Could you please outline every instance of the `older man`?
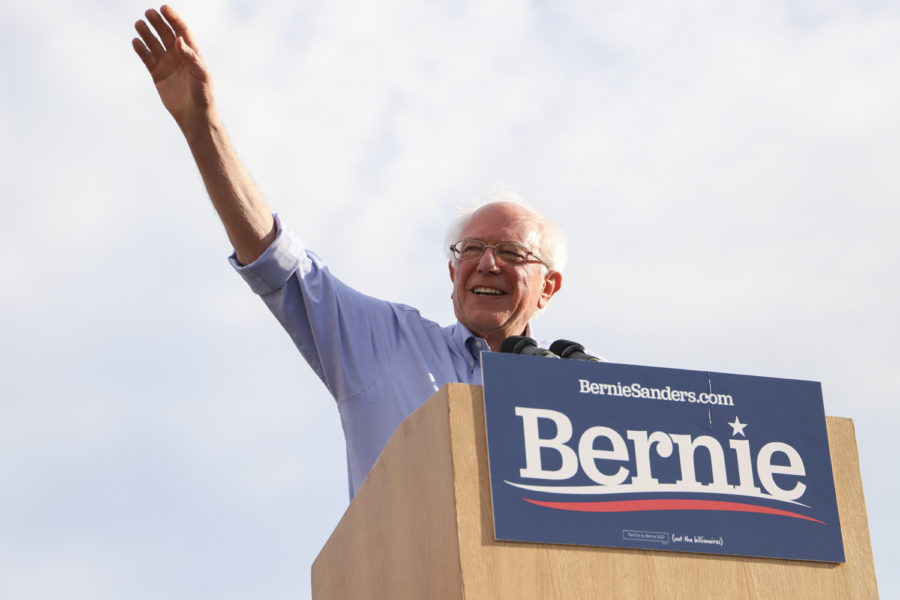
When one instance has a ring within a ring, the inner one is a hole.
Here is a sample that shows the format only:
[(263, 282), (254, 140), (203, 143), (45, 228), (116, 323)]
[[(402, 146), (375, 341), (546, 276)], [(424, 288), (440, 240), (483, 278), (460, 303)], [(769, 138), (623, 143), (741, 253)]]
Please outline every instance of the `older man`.
[(163, 103), (183, 132), (235, 252), (229, 260), (275, 315), (336, 400), (346, 438), (350, 494), (352, 498), (397, 425), (443, 384), (454, 382), (481, 383), (480, 353), (498, 349), (507, 336), (530, 334), (529, 321), (560, 288), (564, 247), (559, 233), (537, 213), (512, 202), (497, 202), (481, 207), (457, 222), (448, 245), (452, 297), (457, 323), (444, 328), (422, 317), (414, 308), (365, 296), (334, 277), (320, 257), (311, 251), (273, 216), (237, 157), (215, 108), (211, 77), (188, 27), (172, 8), (163, 5), (161, 13), (151, 9), (135, 26), (140, 36), (132, 45), (149, 71)]

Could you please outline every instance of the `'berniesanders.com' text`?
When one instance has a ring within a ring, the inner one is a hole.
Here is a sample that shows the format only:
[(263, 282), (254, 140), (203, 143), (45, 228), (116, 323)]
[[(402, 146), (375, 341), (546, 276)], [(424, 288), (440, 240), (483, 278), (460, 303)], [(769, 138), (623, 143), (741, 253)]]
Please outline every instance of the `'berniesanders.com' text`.
[(647, 387), (637, 383), (623, 385), (621, 382), (611, 383), (592, 382), (585, 379), (579, 379), (579, 393), (586, 394), (619, 397), (642, 398), (726, 406), (734, 406), (733, 396), (726, 394), (719, 394), (707, 392), (699, 392), (673, 389), (669, 386), (662, 388)]

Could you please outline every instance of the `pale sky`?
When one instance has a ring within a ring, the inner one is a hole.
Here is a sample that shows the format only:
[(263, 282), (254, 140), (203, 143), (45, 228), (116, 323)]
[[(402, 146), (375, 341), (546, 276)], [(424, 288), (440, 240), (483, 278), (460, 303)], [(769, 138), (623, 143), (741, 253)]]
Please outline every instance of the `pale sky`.
[[(221, 111), (241, 155), (272, 208), (348, 282), (364, 292), (412, 305), (444, 325), (453, 320), (442, 232), (457, 210), (496, 185), (508, 185), (563, 225), (571, 241), (563, 289), (534, 326), (541, 337), (576, 339), (616, 362), (822, 381), (827, 414), (854, 419), (881, 597), (900, 597), (900, 578), (891, 559), (900, 529), (892, 507), (897, 496), (900, 341), (897, 224), (900, 220), (900, 7), (894, 2), (595, 2), (553, 1), (218, 2), (185, 0), (174, 5), (190, 23), (214, 76)], [(271, 316), (225, 261), (230, 251), (183, 141), (129, 43), (145, 4), (12, 0), (0, 5), (0, 140), (4, 187), (0, 247), (0, 597), (32, 599), (309, 598), (309, 568), (348, 503), (343, 437), (333, 401)]]

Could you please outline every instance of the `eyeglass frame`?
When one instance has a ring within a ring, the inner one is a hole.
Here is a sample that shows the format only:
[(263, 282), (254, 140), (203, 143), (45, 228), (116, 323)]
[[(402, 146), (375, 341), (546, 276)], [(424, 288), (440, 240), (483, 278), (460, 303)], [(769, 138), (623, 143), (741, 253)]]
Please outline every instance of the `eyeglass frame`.
[[(494, 260), (499, 264), (506, 266), (521, 266), (527, 264), (531, 264), (540, 263), (549, 270), (552, 270), (550, 265), (525, 246), (515, 242), (502, 241), (496, 244), (488, 244), (482, 240), (475, 238), (466, 238), (456, 242), (449, 247), (450, 252), (455, 259), (466, 262), (473, 262), (481, 260), (488, 247), (494, 252)], [(498, 247), (503, 245), (514, 246), (523, 250), (526, 257), (521, 263), (511, 263), (502, 258), (496, 251)], [(461, 250), (457, 247), (464, 242), (477, 242), (482, 245), (481, 253), (475, 258), (465, 259), (461, 257)], [(533, 257), (537, 261), (529, 261), (527, 257)]]

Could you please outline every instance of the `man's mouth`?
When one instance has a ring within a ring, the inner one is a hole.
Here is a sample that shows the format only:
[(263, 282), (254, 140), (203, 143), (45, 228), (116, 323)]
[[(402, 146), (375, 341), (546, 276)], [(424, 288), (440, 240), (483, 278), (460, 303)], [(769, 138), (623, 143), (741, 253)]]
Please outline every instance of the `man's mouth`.
[(473, 288), (472, 292), (477, 295), (489, 295), (496, 296), (505, 295), (505, 292), (498, 289), (491, 287), (480, 286)]

